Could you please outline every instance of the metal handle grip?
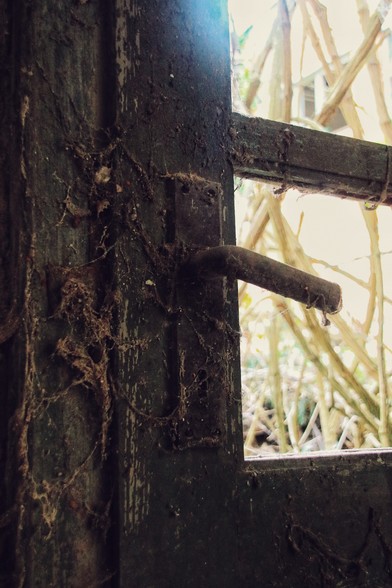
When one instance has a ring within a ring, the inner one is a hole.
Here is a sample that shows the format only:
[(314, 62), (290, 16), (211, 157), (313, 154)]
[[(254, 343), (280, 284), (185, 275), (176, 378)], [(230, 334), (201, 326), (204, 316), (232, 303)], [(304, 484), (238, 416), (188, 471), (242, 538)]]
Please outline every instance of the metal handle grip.
[(339, 312), (342, 306), (342, 293), (339, 285), (328, 281), (241, 247), (229, 245), (224, 245), (201, 250), (191, 256), (185, 264), (183, 270), (186, 274), (207, 277), (215, 274), (226, 276), (233, 279), (239, 279), (305, 304), (309, 308), (315, 307), (325, 313), (332, 314)]

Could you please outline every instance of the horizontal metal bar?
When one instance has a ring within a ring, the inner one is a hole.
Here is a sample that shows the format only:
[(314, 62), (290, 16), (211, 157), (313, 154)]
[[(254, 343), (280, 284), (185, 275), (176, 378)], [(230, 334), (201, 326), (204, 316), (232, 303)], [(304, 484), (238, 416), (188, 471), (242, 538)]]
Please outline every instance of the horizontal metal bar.
[(342, 296), (340, 286), (259, 254), (237, 246), (227, 245), (214, 247), (199, 251), (191, 256), (184, 266), (183, 271), (187, 275), (207, 278), (213, 274), (223, 275), (233, 279), (239, 279), (305, 304), (309, 308), (314, 307), (326, 313), (333, 314), (339, 312), (342, 306)]
[(313, 193), (325, 193), (335, 196), (369, 202), (374, 205), (381, 204), (392, 205), (392, 187), (389, 182), (392, 178), (392, 147), (340, 136), (264, 119), (247, 117), (233, 112), (230, 131), (231, 143), (230, 156), (235, 174), (250, 178), (281, 183), (285, 188), (292, 186)]

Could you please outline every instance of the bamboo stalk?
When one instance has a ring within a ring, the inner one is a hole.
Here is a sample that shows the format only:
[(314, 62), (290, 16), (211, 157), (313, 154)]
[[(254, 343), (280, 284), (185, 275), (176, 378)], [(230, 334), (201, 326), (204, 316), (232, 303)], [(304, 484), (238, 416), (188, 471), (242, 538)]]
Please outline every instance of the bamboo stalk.
[[(359, 278), (351, 273), (344, 270), (335, 264), (330, 264), (324, 260), (323, 260), (309, 256), (309, 259), (312, 264), (322, 265), (322, 266), (331, 270), (349, 279), (358, 285), (365, 289), (370, 291), (372, 288), (372, 274), (371, 276), (371, 280), (367, 282)], [(384, 301), (392, 304), (392, 299), (384, 295)]]
[[(288, 307), (278, 296), (272, 296), (278, 309), (283, 309), (283, 317), (303, 351), (305, 357), (313, 363), (318, 374), (319, 389), (323, 388), (325, 379), (344, 400), (348, 416), (354, 411), (361, 418), (357, 425), (371, 431), (372, 439), (378, 433), (383, 445), (389, 445), (388, 422), (388, 383), (385, 371), (385, 349), (382, 330), (383, 304), (386, 299), (383, 294), (381, 261), (378, 255), (379, 277), (371, 277), (369, 284), (359, 284), (370, 289), (366, 319), (364, 323), (365, 333), (369, 330), (377, 300), (379, 327), (378, 337), (377, 366), (367, 354), (362, 343), (341, 317), (337, 316), (331, 318), (339, 330), (343, 340), (354, 352), (356, 366), (360, 363), (378, 383), (379, 389), (378, 397), (374, 398), (359, 382), (352, 371), (345, 366), (333, 348), (327, 332), (321, 328), (313, 312), (305, 312), (305, 322), (312, 331), (314, 349), (312, 349)], [(367, 60), (373, 60), (374, 51), (373, 41), (382, 38), (379, 34), (383, 17), (377, 10), (370, 20), (370, 26), (361, 44), (346, 67), (342, 66), (329, 25), (325, 7), (317, 0), (297, 0), (302, 10), (307, 1), (319, 20), (324, 40), (330, 59), (322, 50), (319, 42), (316, 52), (323, 67), (326, 79), (332, 88), (330, 96), (313, 124), (324, 124), (339, 106), (356, 139), (363, 138), (363, 132), (350, 89), (350, 85)], [(280, 223), (273, 222), (277, 240), (286, 262), (296, 265), (305, 271), (315, 273), (311, 261), (307, 259), (299, 243), (284, 218)], [(281, 118), (287, 115), (287, 95), (284, 100), (278, 86), (285, 80), (283, 38), (280, 51), (277, 47), (274, 55), (275, 95), (270, 108), (270, 117)], [(252, 249), (257, 247), (270, 219), (274, 220), (271, 210), (264, 202), (256, 223), (252, 225)], [(323, 406), (319, 398), (317, 409), (320, 413), (320, 417), (326, 424), (322, 426), (325, 445), (331, 445), (332, 438), (327, 415), (329, 406)], [(306, 10), (308, 18), (304, 17), (305, 27), (315, 49), (317, 45), (313, 25)], [(298, 442), (292, 430), (292, 414), (286, 410), (290, 441), (293, 446)], [(322, 351), (327, 354), (334, 373), (319, 359)], [(381, 126), (386, 134), (385, 119), (378, 105)], [(284, 409), (283, 417), (278, 419), (278, 424), (284, 423)], [(371, 244), (374, 237), (368, 227)], [(388, 0), (383, 4), (389, 7), (392, 0)], [(363, 0), (357, 0), (357, 5), (363, 5)], [(371, 266), (375, 267), (373, 252)], [(377, 81), (372, 84), (376, 93)], [(370, 61), (368, 67), (376, 70)], [(279, 428), (279, 438), (283, 434)], [(331, 437), (327, 441), (325, 433)], [(378, 81), (382, 80), (377, 72)], [(281, 7), (284, 0), (279, 0)], [(260, 230), (255, 229), (257, 223)]]
[(273, 298), (277, 308), (288, 325), (303, 351), (306, 357), (325, 378), (329, 380), (333, 389), (339, 393), (349, 407), (359, 416), (363, 419), (374, 433), (378, 433), (379, 421), (369, 410), (364, 404), (359, 402), (349, 391), (346, 387), (341, 384), (335, 377), (330, 374), (328, 369), (321, 360), (319, 352), (312, 351), (310, 346), (303, 333), (301, 328), (296, 323), (288, 306), (281, 298), (274, 295)]
[(268, 208), (268, 204), (264, 199), (260, 204), (257, 210), (254, 214), (250, 228), (246, 237), (243, 243), (243, 247), (254, 250), (256, 249), (257, 243), (261, 238), (269, 220)]
[(269, 341), (270, 347), (269, 360), (270, 378), (272, 389), (272, 395), (274, 402), (276, 423), (278, 432), (279, 446), (280, 453), (287, 453), (288, 449), (287, 445), (286, 436), (285, 418), (283, 402), (283, 397), (279, 364), (278, 350), (279, 338), (277, 322), (277, 317), (273, 316), (271, 320), (269, 332)]
[[(335, 71), (330, 70), (329, 64), (327, 70), (323, 65), (325, 75), (329, 86), (332, 87), (336, 81), (337, 76), (341, 76), (344, 69), (340, 59), (334, 39), (329, 25), (326, 7), (317, 0), (308, 0), (319, 22), (323, 36), (324, 41)], [(355, 105), (350, 87), (342, 100), (340, 107), (343, 115), (347, 123), (353, 131), (354, 137), (359, 138), (363, 138), (363, 130)], [(312, 35), (318, 38), (312, 26)]]
[(321, 265), (326, 268), (332, 270), (337, 273), (349, 279), (358, 285), (365, 289), (369, 289), (369, 283), (361, 279), (349, 272), (341, 268), (335, 264), (331, 264), (322, 259), (316, 258), (309, 256), (309, 259), (312, 264)]
[(319, 415), (319, 404), (317, 403), (311, 415), (305, 430), (302, 435), (299, 441), (299, 444), (301, 448), (307, 440), (315, 425), (317, 419)]
[(324, 127), (312, 119), (305, 117), (292, 117), (291, 122), (318, 131), (325, 131), (325, 127)]
[(256, 62), (245, 98), (244, 102), (247, 110), (250, 114), (252, 105), (261, 84), (261, 76), (265, 66), (268, 57), (274, 46), (274, 38), (276, 34), (276, 31), (279, 25), (279, 20), (277, 17), (273, 24), (265, 45), (261, 53)]
[[(375, 305), (376, 297), (376, 281), (375, 272), (371, 270), (371, 274), (370, 276), (368, 290), (369, 288), (369, 298), (366, 315), (362, 328), (364, 333), (367, 335), (369, 334), (370, 328), (373, 321), (375, 311), (376, 303)], [(392, 304), (392, 299), (387, 299), (391, 302)], [(387, 300), (385, 297), (384, 300)]]
[(355, 423), (357, 419), (355, 415), (348, 419), (344, 427), (338, 442), (337, 446), (337, 450), (342, 450), (348, 434), (350, 427)]
[[(275, 38), (278, 32), (278, 37), (281, 27), (281, 19), (279, 13), (274, 21), (270, 32), (264, 47), (256, 61), (254, 68), (251, 75), (251, 80), (244, 101), (246, 109), (250, 113), (253, 102), (261, 85), (261, 78), (267, 59), (273, 48), (275, 43)], [(287, 11), (289, 20), (291, 19), (291, 15), (295, 7), (295, 2), (293, 2)], [(286, 7), (287, 9), (287, 3), (285, 0)], [(291, 81), (291, 74), (290, 76), (290, 83)]]
[(283, 54), (283, 117), (281, 118), (286, 122), (291, 122), (292, 89), (291, 53), (291, 22), (286, 0), (279, 0), (279, 14), (282, 32)]
[(300, 450), (299, 439), (300, 441), (300, 432), (298, 424), (299, 420), (299, 403), (301, 390), (302, 388), (305, 371), (307, 364), (306, 358), (304, 358), (294, 394), (294, 397), (291, 406), (287, 406), (286, 413), (287, 417), (286, 417), (288, 429), (289, 436), (292, 447), (295, 453), (298, 453)]
[[(332, 365), (334, 369), (347, 383), (355, 392), (362, 401), (374, 415), (378, 414), (379, 408), (378, 404), (374, 397), (363, 387), (343, 363), (340, 358), (331, 345), (326, 331), (321, 328), (313, 313), (305, 310), (305, 320), (312, 332), (315, 339), (324, 351), (328, 353)], [(269, 198), (270, 209), (270, 217), (273, 223), (276, 228), (278, 241), (285, 260), (289, 263), (296, 265), (293, 256), (295, 251), (302, 251), (297, 240), (295, 240), (295, 248), (290, 246), (294, 240), (294, 236), (287, 222), (282, 215), (280, 207), (278, 202), (272, 198)], [(362, 350), (364, 356), (367, 357), (366, 353)], [(302, 259), (307, 260), (304, 254)]]
[(328, 21), (327, 10), (326, 6), (318, 0), (306, 0), (311, 6), (314, 13), (318, 19), (323, 35), (323, 37), (333, 65), (335, 70), (335, 74), (340, 74), (342, 69), (341, 62), (336, 46)]
[[(308, 273), (316, 273), (312, 265), (295, 236), (291, 228), (286, 220), (283, 216), (278, 202), (270, 194), (269, 198), (269, 206), (270, 216), (277, 228), (278, 242), (284, 258), (286, 262), (292, 265), (298, 265)], [(377, 377), (377, 367), (368, 355), (343, 319), (339, 315), (334, 315), (329, 318), (336, 326), (339, 330), (343, 339), (347, 345), (364, 365), (370, 375)]]
[[(370, 18), (367, 32), (362, 42), (350, 61), (346, 66), (331, 90), (330, 95), (316, 119), (321, 124), (325, 124), (333, 114), (345, 95), (355, 78), (366, 62), (377, 38), (380, 32), (383, 21), (383, 17), (380, 11), (376, 10), (372, 17)], [(392, 0), (384, 0), (385, 6), (390, 6)]]
[(309, 36), (314, 50), (322, 66), (325, 76), (327, 80), (330, 85), (335, 81), (335, 76), (325, 56), (319, 40), (319, 37), (316, 32), (313, 25), (309, 14), (306, 5), (305, 0), (297, 0), (300, 8), (305, 28)]
[[(381, 128), (383, 131), (386, 143), (392, 144), (392, 126), (387, 106), (385, 100), (384, 89), (382, 81), (382, 73), (380, 63), (374, 50), (373, 50), (371, 54), (367, 65), (372, 87)], [(369, 25), (370, 17), (368, 6), (366, 0), (356, 0), (358, 13), (363, 32), (365, 33)]]
[(390, 394), (386, 372), (385, 362), (384, 337), (384, 306), (383, 279), (380, 252), (379, 250), (378, 221), (376, 211), (370, 212), (364, 211), (365, 220), (368, 227), (371, 245), (371, 249), (376, 282), (378, 321), (377, 347), (378, 382), (379, 386), (380, 422), (379, 435), (380, 441), (384, 447), (389, 447), (391, 442), (388, 410)]
[(328, 407), (325, 394), (324, 381), (319, 371), (317, 373), (316, 377), (317, 381), (318, 395), (318, 399), (320, 414), (320, 420), (324, 443), (324, 449), (329, 450), (335, 446), (336, 440), (331, 429), (330, 422), (329, 408)]
[(248, 450), (253, 446), (255, 439), (256, 429), (260, 418), (264, 411), (263, 405), (265, 397), (265, 392), (267, 388), (268, 383), (268, 378), (266, 378), (262, 386), (254, 411), (253, 417), (250, 425), (245, 439), (244, 444), (245, 457), (249, 455), (250, 451)]
[(331, 344), (328, 336), (325, 330), (321, 328), (319, 323), (314, 313), (310, 312), (306, 312), (305, 319), (314, 336), (312, 337), (316, 338), (322, 350), (327, 353), (332, 366), (334, 370), (358, 396), (361, 401), (365, 403), (368, 408), (374, 415), (378, 415), (379, 411), (379, 404), (373, 395), (368, 392), (360, 383), (349, 369), (344, 364), (340, 357), (333, 348)]
[[(379, 330), (377, 338), (377, 364), (380, 405), (380, 436), (385, 444), (389, 435), (387, 434), (388, 426), (387, 398), (388, 394), (387, 380), (385, 374), (385, 359), (383, 343), (382, 324), (379, 320)], [(392, 129), (383, 93), (380, 72), (380, 66), (373, 48), (370, 49), (368, 67), (371, 79), (381, 126), (384, 131), (387, 140)], [(330, 29), (327, 23), (326, 8), (317, 0), (308, 0), (318, 14), (323, 31), (325, 40), (337, 72), (342, 75), (343, 70)], [(382, 282), (382, 269), (380, 263), (379, 267), (375, 268), (375, 278), (370, 281), (378, 290), (377, 303), (379, 310), (379, 315), (383, 316), (383, 308), (384, 296)], [(366, 41), (366, 34), (372, 25), (366, 3), (362, 0), (357, 0), (358, 10)], [(365, 327), (368, 332), (373, 318), (375, 307), (374, 289), (372, 288), (369, 298)], [(369, 216), (366, 217), (362, 209), (371, 243), (378, 260), (379, 256), (378, 242), (375, 244), (375, 233), (369, 221)], [(355, 138), (363, 138), (362, 127), (357, 126), (353, 128)], [(352, 374), (358, 366), (354, 362)], [(382, 19), (381, 15), (376, 11), (375, 16)], [(340, 316), (337, 322), (341, 323)]]
[(283, 52), (282, 35), (282, 30), (280, 25), (275, 38), (273, 61), (272, 70), (274, 73), (270, 80), (269, 95), (270, 100), (269, 105), (268, 118), (272, 120), (282, 120), (283, 114), (283, 106), (281, 93), (282, 77)]
[[(367, 287), (369, 291), (369, 297), (366, 311), (366, 315), (364, 321), (362, 325), (363, 339), (367, 340), (366, 339), (367, 334), (368, 335), (373, 321), (376, 305), (376, 282), (375, 273), (371, 268), (370, 278)], [(359, 362), (356, 357), (351, 367), (352, 374), (354, 374), (359, 364)]]
[[(258, 183), (254, 183), (254, 195), (252, 199), (258, 202), (256, 210), (253, 211), (251, 224), (246, 236), (242, 241), (243, 247), (263, 253), (265, 251), (260, 249), (257, 244), (260, 242), (269, 221), (268, 204), (265, 199), (265, 196), (269, 188), (264, 184)], [(241, 306), (247, 287), (247, 282), (240, 282), (238, 289), (238, 293), (239, 305)]]

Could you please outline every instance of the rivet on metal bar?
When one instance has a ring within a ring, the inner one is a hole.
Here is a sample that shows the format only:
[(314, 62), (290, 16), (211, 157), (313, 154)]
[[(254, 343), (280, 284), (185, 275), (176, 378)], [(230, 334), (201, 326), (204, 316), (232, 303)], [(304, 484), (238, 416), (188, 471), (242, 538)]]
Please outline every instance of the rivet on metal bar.
[(218, 275), (226, 276), (230, 279), (239, 279), (305, 304), (309, 308), (316, 308), (325, 313), (334, 314), (340, 311), (342, 306), (342, 293), (339, 285), (307, 273), (295, 268), (238, 246), (226, 245), (213, 247), (199, 251), (191, 256), (183, 267), (184, 274), (188, 276), (196, 275), (205, 279)]

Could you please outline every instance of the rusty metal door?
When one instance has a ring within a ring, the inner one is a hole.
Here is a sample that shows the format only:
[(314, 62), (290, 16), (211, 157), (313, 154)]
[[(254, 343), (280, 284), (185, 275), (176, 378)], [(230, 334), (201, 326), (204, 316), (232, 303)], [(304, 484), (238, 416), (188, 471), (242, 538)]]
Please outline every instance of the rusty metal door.
[[(2, 123), (2, 282), (4, 297), (0, 335), (4, 406), (2, 435), (3, 511), (1, 522), (4, 554), (1, 570), (3, 586), (110, 586), (143, 588), (269, 586), (388, 586), (392, 584), (391, 458), (388, 453), (244, 462), (242, 448), (239, 335), (233, 251), (234, 237), (233, 173), (271, 178), (270, 173), (285, 175), (291, 162), (273, 159), (274, 136), (286, 130), (263, 121), (249, 122), (231, 114), (229, 28), (225, 0), (140, 0), (44, 2), (1, 2), (4, 30), (0, 48), (4, 74), (1, 82), (6, 98)], [(208, 263), (194, 266), (194, 255), (204, 247), (221, 247), (212, 277)], [(303, 157), (294, 167), (300, 184), (308, 175)]]

